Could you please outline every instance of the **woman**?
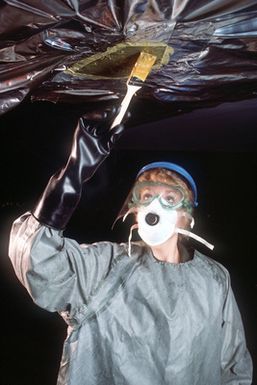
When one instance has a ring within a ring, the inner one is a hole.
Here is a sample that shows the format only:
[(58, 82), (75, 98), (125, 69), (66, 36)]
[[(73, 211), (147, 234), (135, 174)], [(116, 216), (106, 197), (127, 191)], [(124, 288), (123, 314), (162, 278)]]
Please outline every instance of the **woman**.
[(193, 224), (192, 211), (197, 205), (197, 191), (195, 183), (189, 173), (180, 166), (167, 162), (150, 163), (140, 171), (121, 213), (134, 213), (136, 222), (132, 229), (137, 228), (142, 241), (123, 243), (100, 242), (90, 245), (79, 245), (76, 241), (63, 237), (63, 231), (78, 203), (82, 190), (82, 184), (90, 178), (101, 163), (109, 154), (117, 138), (122, 133), (122, 126), (115, 127), (112, 131), (108, 130), (110, 120), (104, 114), (101, 126), (81, 118), (76, 129), (71, 154), (65, 167), (51, 178), (36, 208), (15, 221), (11, 233), (9, 254), (18, 277), (38, 305), (50, 311), (58, 311), (68, 325), (68, 334), (64, 346), (58, 381), (58, 385), (139, 385), (159, 385), (163, 384), (192, 385), (251, 384), (252, 362), (246, 347), (242, 321), (231, 289), (229, 275), (225, 268), (218, 263), (196, 251), (190, 252), (180, 240), (185, 236), (191, 236), (211, 247), (207, 242), (191, 233), (190, 228)]

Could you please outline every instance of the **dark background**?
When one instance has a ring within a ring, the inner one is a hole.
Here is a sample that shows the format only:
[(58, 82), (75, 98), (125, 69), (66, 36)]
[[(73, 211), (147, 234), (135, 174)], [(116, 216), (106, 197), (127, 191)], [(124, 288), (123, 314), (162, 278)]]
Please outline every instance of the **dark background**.
[[(256, 218), (257, 122), (257, 98), (184, 112), (175, 112), (173, 117), (138, 126), (136, 116), (149, 115), (149, 106), (141, 104), (131, 106), (132, 119), (116, 148), (94, 177), (85, 187), (85, 194), (66, 231), (66, 236), (73, 237), (82, 243), (103, 240), (124, 241), (128, 236), (128, 224), (117, 224), (112, 232), (111, 226), (130, 188), (138, 169), (151, 161), (166, 160), (179, 163), (193, 175), (199, 190), (199, 207), (195, 213), (196, 225), (194, 231), (216, 245), (213, 253), (201, 247), (202, 251), (219, 261), (229, 269), (233, 287), (243, 319), (248, 345), (257, 368), (257, 311), (256, 304), (257, 290), (255, 245), (256, 241)], [(1, 188), (0, 192), (1, 226), (0, 238), (1, 258), (0, 262), (1, 316), (1, 356), (0, 385), (55, 385), (66, 327), (59, 315), (46, 312), (35, 305), (16, 278), (8, 258), (8, 239), (12, 220), (33, 207), (52, 173), (63, 164), (68, 153), (78, 111), (77, 107), (43, 102), (32, 103), (26, 102), (0, 118), (1, 132)]]

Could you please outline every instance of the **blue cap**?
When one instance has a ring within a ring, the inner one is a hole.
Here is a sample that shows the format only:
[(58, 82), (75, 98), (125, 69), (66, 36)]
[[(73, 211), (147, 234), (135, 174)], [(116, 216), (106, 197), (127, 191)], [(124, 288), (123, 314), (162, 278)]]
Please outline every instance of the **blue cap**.
[(187, 181), (191, 188), (193, 192), (194, 196), (194, 207), (198, 207), (197, 196), (197, 188), (193, 178), (192, 177), (184, 168), (176, 164), (169, 162), (162, 161), (160, 162), (154, 162), (144, 166), (137, 174), (137, 178), (143, 173), (149, 170), (157, 168), (162, 168), (167, 169), (171, 171), (173, 171), (180, 175)]

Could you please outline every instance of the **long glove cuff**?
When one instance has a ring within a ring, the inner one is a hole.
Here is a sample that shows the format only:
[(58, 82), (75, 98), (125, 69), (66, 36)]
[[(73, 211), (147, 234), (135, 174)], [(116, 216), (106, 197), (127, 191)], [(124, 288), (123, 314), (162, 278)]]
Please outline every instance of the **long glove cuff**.
[(64, 172), (54, 175), (50, 180), (35, 209), (32, 213), (35, 218), (41, 223), (54, 228), (61, 230), (65, 228), (79, 202), (81, 194), (82, 186), (77, 186), (75, 189), (72, 183), (72, 179), (69, 178), (69, 175), (64, 176), (60, 175)]
[(59, 172), (52, 176), (34, 211), (32, 213), (37, 220), (44, 224), (57, 229), (64, 229), (66, 226), (80, 200), (83, 183), (91, 178), (97, 169), (109, 154), (115, 142), (119, 137), (123, 130), (123, 126), (116, 126), (110, 133), (109, 129), (99, 134), (92, 123), (80, 118), (74, 135), (72, 149), (66, 166)]

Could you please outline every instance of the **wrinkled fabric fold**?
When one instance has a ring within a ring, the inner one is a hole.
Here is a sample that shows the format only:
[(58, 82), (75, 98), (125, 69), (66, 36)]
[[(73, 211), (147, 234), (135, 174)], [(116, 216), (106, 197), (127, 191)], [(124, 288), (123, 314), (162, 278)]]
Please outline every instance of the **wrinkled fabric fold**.
[[(173, 48), (174, 52), (167, 65), (153, 71), (145, 83), (138, 96), (144, 101), (150, 99), (166, 103), (179, 102), (190, 102), (205, 105), (209, 103), (254, 97), (257, 83), (256, 54), (256, 24), (257, 6), (254, 0), (241, 1), (219, 0), (209, 2), (192, 0), (174, 1), (104, 1), (89, 2), (56, 0), (49, 3), (39, 1), (17, 0), (2, 1), (0, 16), (0, 94), (0, 115), (13, 108), (22, 101), (21, 90), (27, 89), (30, 97), (34, 100), (42, 100), (78, 103), (93, 101), (98, 102), (116, 100), (124, 95), (126, 79), (115, 79), (111, 73), (109, 78), (102, 80), (87, 73), (83, 75), (70, 73), (66, 70), (84, 58), (89, 58), (97, 53), (105, 52), (107, 48), (126, 41), (146, 42), (162, 42)], [(4, 103), (4, 95), (8, 99), (8, 103)], [(139, 122), (144, 123), (143, 115)]]

